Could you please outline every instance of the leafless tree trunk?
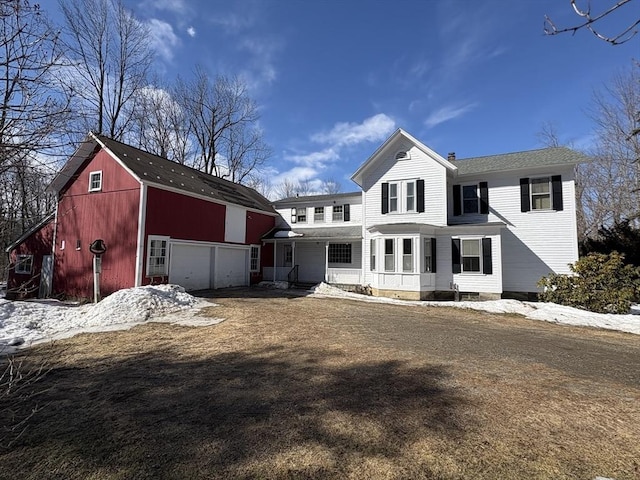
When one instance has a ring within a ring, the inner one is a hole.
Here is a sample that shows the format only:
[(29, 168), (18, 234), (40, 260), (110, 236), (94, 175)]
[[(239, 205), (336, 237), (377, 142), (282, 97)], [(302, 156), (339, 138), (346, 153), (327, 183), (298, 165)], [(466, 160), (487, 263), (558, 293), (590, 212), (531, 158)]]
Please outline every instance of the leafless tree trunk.
[[(51, 205), (44, 192), (48, 177), (57, 167), (57, 158), (51, 154), (64, 143), (64, 132), (69, 113), (68, 102), (62, 93), (53, 89), (53, 79), (59, 71), (61, 57), (58, 37), (37, 5), (32, 5), (24, 0), (9, 0), (0, 3), (0, 136), (0, 241), (6, 246), (27, 228), (40, 221)], [(0, 277), (6, 274), (6, 256), (0, 256)]]
[(259, 115), (257, 105), (248, 95), (245, 84), (238, 79), (218, 76), (213, 81), (201, 67), (197, 67), (193, 80), (178, 79), (176, 90), (176, 99), (181, 106), (189, 122), (189, 130), (196, 152), (194, 156), (194, 165), (198, 170), (240, 183), (247, 181), (265, 162), (271, 154), (270, 150), (264, 142), (262, 132), (257, 126)]
[(136, 107), (137, 93), (147, 85), (147, 77), (153, 58), (150, 42), (150, 33), (146, 25), (138, 21), (124, 6), (122, 0), (61, 0), (59, 4), (66, 24), (64, 39), (70, 70), (61, 80), (73, 91), (76, 100), (75, 109), (79, 123), (79, 134), (84, 135), (89, 129), (104, 134), (112, 138), (122, 140), (130, 127)]

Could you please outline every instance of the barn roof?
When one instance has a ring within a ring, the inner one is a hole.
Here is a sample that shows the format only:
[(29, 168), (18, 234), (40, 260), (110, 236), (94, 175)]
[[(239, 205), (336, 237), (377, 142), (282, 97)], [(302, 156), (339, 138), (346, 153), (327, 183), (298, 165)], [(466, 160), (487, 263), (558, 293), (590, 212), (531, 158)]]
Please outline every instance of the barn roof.
[(126, 168), (143, 183), (162, 187), (166, 187), (190, 194), (207, 197), (213, 200), (237, 205), (274, 214), (276, 214), (269, 200), (253, 189), (200, 171), (101, 135), (90, 133), (81, 145), (54, 180), (49, 188), (57, 192), (61, 191), (85, 161), (96, 152), (96, 147), (106, 149)]

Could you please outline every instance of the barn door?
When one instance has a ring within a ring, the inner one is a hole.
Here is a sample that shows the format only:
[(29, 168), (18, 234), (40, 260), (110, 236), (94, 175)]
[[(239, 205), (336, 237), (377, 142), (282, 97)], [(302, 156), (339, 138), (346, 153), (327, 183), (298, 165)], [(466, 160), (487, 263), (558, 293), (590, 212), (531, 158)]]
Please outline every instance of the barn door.
[(52, 288), (53, 260), (52, 255), (44, 255), (42, 261), (41, 275), (39, 289), (38, 298), (46, 298), (50, 296)]

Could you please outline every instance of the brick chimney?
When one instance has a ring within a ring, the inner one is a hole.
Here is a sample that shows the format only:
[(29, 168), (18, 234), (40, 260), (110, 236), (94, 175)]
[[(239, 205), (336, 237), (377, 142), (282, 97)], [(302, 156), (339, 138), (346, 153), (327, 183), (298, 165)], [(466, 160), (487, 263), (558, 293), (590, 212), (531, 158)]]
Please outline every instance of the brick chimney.
[(447, 160), (450, 162), (454, 162), (456, 160), (456, 156), (455, 152), (449, 152), (448, 155)]

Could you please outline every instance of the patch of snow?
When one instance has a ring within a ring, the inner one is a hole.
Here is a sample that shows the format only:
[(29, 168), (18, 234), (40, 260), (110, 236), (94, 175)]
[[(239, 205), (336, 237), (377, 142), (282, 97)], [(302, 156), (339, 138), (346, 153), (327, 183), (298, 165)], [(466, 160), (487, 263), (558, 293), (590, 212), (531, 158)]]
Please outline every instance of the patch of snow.
[(619, 331), (636, 334), (640, 334), (640, 320), (637, 316), (640, 311), (640, 306), (634, 305), (630, 314), (625, 315), (611, 314), (601, 314), (551, 303), (535, 302), (523, 302), (509, 299), (482, 301), (411, 301), (379, 297), (373, 297), (345, 291), (322, 282), (313, 289), (313, 296), (348, 298), (362, 301), (397, 304), (444, 307), (465, 308), (493, 313), (501, 313), (518, 314), (530, 319), (577, 326), (586, 326)]
[(274, 234), (274, 238), (287, 238), (300, 237), (304, 235), (300, 233), (296, 233), (292, 231), (288, 230), (289, 231), (279, 231)]
[(17, 346), (29, 346), (45, 341), (67, 338), (79, 333), (122, 330), (150, 321), (159, 321), (188, 326), (200, 326), (218, 323), (223, 320), (195, 316), (200, 309), (216, 305), (186, 293), (182, 287), (175, 285), (159, 285), (133, 288), (117, 291), (98, 303), (79, 306), (53, 300), (15, 301), (0, 300), (0, 353), (15, 350)]

